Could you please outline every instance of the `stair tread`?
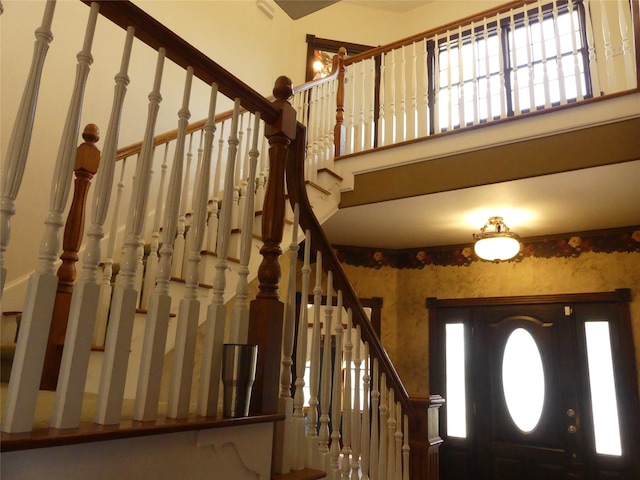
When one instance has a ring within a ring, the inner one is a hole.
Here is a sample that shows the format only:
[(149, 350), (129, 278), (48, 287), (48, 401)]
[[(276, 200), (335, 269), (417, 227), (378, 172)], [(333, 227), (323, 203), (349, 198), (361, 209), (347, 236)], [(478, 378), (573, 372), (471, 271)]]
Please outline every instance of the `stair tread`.
[(292, 471), (287, 474), (272, 474), (271, 480), (311, 480), (318, 479), (327, 477), (324, 471), (306, 468), (302, 470)]

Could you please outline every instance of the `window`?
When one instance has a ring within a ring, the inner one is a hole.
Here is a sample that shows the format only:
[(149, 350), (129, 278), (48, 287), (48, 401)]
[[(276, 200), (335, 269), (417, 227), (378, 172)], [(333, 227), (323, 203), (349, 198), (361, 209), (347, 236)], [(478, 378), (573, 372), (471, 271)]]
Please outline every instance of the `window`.
[(581, 1), (551, 3), (543, 7), (532, 8), (515, 13), (511, 11), (477, 25), (438, 37), (431, 44), (431, 48), (436, 50), (431, 75), (436, 105), (435, 131), (440, 132), (579, 100), (590, 95), (586, 42)]

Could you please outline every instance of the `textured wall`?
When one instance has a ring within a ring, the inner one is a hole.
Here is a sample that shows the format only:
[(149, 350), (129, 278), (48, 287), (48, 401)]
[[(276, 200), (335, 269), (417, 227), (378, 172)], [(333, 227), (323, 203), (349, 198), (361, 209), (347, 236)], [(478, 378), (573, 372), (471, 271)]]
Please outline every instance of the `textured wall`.
[(629, 287), (632, 291), (631, 315), (636, 349), (636, 365), (640, 365), (640, 296), (637, 291), (640, 286), (640, 253), (599, 253), (587, 252), (576, 258), (525, 258), (520, 262), (494, 263), (474, 262), (467, 266), (426, 266), (422, 269), (397, 269), (385, 266), (378, 269), (345, 265), (345, 269), (357, 292), (361, 297), (379, 296), (384, 298), (382, 321), (382, 341), (408, 390), (411, 395), (420, 396), (439, 392), (429, 392), (428, 377), (428, 317), (425, 305), (426, 297), (454, 298), (604, 292)]

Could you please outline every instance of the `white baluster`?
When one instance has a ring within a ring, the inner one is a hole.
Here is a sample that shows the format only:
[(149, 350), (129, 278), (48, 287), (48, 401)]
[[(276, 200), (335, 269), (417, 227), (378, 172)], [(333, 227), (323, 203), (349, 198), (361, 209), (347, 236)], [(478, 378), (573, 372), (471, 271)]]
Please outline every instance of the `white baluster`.
[(371, 405), (370, 409), (371, 413), (370, 458), (370, 480), (377, 480), (381, 477), (378, 475), (379, 469), (379, 403), (380, 395), (378, 369), (378, 358), (373, 358), (373, 387), (371, 393)]
[[(359, 137), (358, 143), (356, 151), (362, 151), (366, 148), (366, 141), (367, 127), (365, 121), (365, 111), (367, 86), (366, 83), (366, 67), (367, 61), (361, 61), (360, 83), (361, 103), (359, 111), (359, 121), (358, 125)], [(351, 68), (355, 69), (355, 65)]]
[(361, 464), (362, 480), (369, 480), (369, 467), (371, 438), (370, 421), (370, 379), (370, 369), (369, 346), (368, 342), (364, 342), (364, 369), (362, 389), (363, 396), (362, 405), (362, 417), (361, 440)]
[(576, 36), (579, 33), (576, 29), (576, 22), (575, 13), (573, 2), (568, 2), (568, 7), (571, 30), (572, 54), (574, 61), (574, 78), (576, 95), (576, 99), (580, 101), (584, 99), (584, 90), (582, 80), (582, 76), (580, 71), (581, 57), (578, 52)]
[(386, 54), (381, 53), (380, 74), (379, 106), (378, 119), (378, 141), (377, 148), (386, 145), (386, 135), (385, 112), (385, 81), (386, 59)]
[[(434, 38), (435, 51), (434, 54), (434, 72), (436, 72), (434, 79), (434, 111), (433, 115), (434, 121), (434, 133), (440, 133), (442, 130), (442, 116), (444, 115), (444, 111), (440, 111), (446, 107), (441, 105), (442, 95), (441, 91), (440, 70), (439, 39), (439, 35), (437, 33)], [(428, 86), (425, 86), (425, 104), (428, 105)], [(425, 56), (428, 62), (427, 47), (425, 42)]]
[(472, 94), (473, 122), (474, 125), (479, 123), (478, 102), (478, 76), (477, 67), (478, 61), (477, 57), (476, 40), (476, 35), (474, 21), (471, 24), (471, 43), (472, 67)]
[(179, 214), (177, 225), (176, 237), (173, 242), (173, 256), (171, 268), (171, 276), (177, 278), (183, 278), (182, 268), (184, 262), (185, 246), (186, 213), (188, 201), (189, 177), (193, 155), (192, 151), (193, 141), (193, 133), (189, 137), (189, 147), (186, 156), (186, 168), (184, 172)]
[(320, 361), (320, 317), (322, 290), (321, 282), (322, 274), (322, 253), (318, 250), (316, 257), (315, 273), (316, 273), (314, 292), (313, 319), (312, 336), (310, 360), (310, 394), (308, 414), (307, 432), (308, 442), (307, 446), (309, 462), (312, 467), (322, 467), (318, 463), (318, 433), (317, 429), (318, 417), (318, 400)]
[(224, 337), (224, 327), (226, 316), (226, 307), (224, 303), (224, 295), (226, 288), (226, 276), (228, 249), (231, 221), (231, 202), (235, 167), (238, 142), (238, 121), (240, 105), (240, 99), (236, 98), (234, 102), (233, 114), (230, 134), (228, 139), (227, 162), (225, 176), (225, 188), (219, 230), (217, 248), (216, 272), (213, 281), (213, 292), (212, 299), (207, 311), (205, 334), (201, 366), (197, 410), (198, 415), (205, 416), (217, 416), (220, 378)]
[[(499, 66), (500, 88), (500, 118), (506, 118), (508, 115), (506, 99), (506, 83), (504, 66), (505, 64), (503, 49), (499, 47)], [(499, 17), (496, 23), (497, 31), (497, 38), (500, 39), (502, 38), (502, 25)]]
[(406, 59), (405, 46), (401, 46), (400, 85), (400, 136), (400, 141), (407, 141), (407, 126), (406, 97), (408, 88), (406, 78)]
[[(287, 294), (287, 300), (283, 328), (283, 347), (281, 363), (280, 390), (280, 399), (291, 399), (291, 375), (293, 343), (295, 328), (296, 282), (295, 275), (291, 274), (289, 278)], [(298, 234), (299, 214), (299, 205), (296, 203), (294, 207), (294, 217), (291, 242), (289, 246), (289, 252), (290, 272), (295, 272), (295, 268), (297, 261), (297, 253), (299, 248), (297, 238)]]
[[(193, 235), (192, 228), (194, 220), (194, 214), (185, 214), (186, 226), (190, 228), (185, 228), (185, 253), (183, 257), (182, 272), (183, 277), (186, 279), (189, 263), (190, 249), (193, 242), (191, 238)], [(197, 162), (191, 196), (191, 211), (194, 213), (197, 194), (196, 194), (201, 172), (203, 156), (203, 148), (204, 132), (201, 130), (199, 145), (197, 151)]]
[[(423, 121), (424, 128), (419, 130), (422, 132), (422, 136), (428, 136), (430, 133), (429, 89), (429, 76), (427, 75), (428, 55), (428, 40), (426, 37), (423, 42), (423, 52), (421, 62), (424, 80), (422, 107), (421, 116), (424, 116), (424, 123)], [(437, 118), (437, 110), (434, 105), (435, 118)], [(434, 71), (438, 72), (437, 65), (437, 59), (436, 62)], [(437, 93), (433, 101), (437, 101)], [(438, 76), (437, 72), (436, 77)], [(437, 86), (437, 79), (436, 84)]]
[(592, 0), (584, 0), (585, 21), (587, 42), (589, 55), (589, 70), (591, 78), (592, 88), (594, 97), (602, 96), (603, 92), (601, 90), (598, 65), (594, 35), (591, 8)]
[(106, 135), (93, 197), (91, 224), (87, 234), (88, 242), (83, 258), (83, 264), (80, 277), (73, 290), (59, 375), (51, 423), (53, 428), (76, 428), (79, 424), (86, 377), (96, 316), (96, 307), (100, 293), (100, 286), (97, 281), (97, 271), (101, 256), (100, 242), (104, 236), (103, 226), (106, 219), (114, 177), (119, 127), (124, 100), (129, 79), (127, 74), (135, 30), (130, 26), (127, 33), (120, 70), (115, 78), (116, 83), (110, 119)]
[(543, 71), (543, 81), (545, 96), (545, 108), (550, 108), (551, 106), (550, 90), (549, 85), (548, 64), (547, 60), (546, 45), (545, 31), (544, 24), (544, 14), (542, 9), (542, 5), (540, 2), (538, 5), (538, 27), (540, 31), (540, 40), (542, 61)]
[[(337, 291), (337, 315), (336, 324), (334, 329), (335, 335), (335, 347), (333, 365), (333, 380), (331, 400), (331, 422), (332, 428), (331, 437), (330, 460), (330, 466), (333, 478), (339, 478), (340, 435), (342, 400), (342, 343), (343, 333), (342, 318), (343, 302), (342, 291)], [(346, 375), (350, 374), (347, 370)]]
[(458, 83), (458, 104), (459, 126), (464, 127), (467, 123), (465, 111), (465, 99), (466, 95), (465, 88), (464, 62), (463, 57), (463, 52), (464, 44), (462, 31), (462, 27), (458, 25)]
[(409, 430), (408, 415), (404, 414), (404, 431), (402, 451), (403, 463), (403, 471), (402, 480), (409, 480), (410, 466), (410, 457), (409, 434)]
[[(530, 48), (526, 48), (527, 58), (528, 88), (529, 94), (529, 111), (535, 111), (536, 107), (535, 98), (534, 73), (534, 69), (532, 61), (531, 54), (532, 53)], [(525, 10), (524, 15), (524, 26), (526, 38), (529, 39), (531, 38), (531, 28), (529, 18), (529, 12)]]
[(352, 309), (347, 309), (347, 324), (344, 349), (345, 374), (344, 387), (344, 396), (343, 407), (344, 411), (343, 424), (343, 438), (342, 461), (342, 478), (346, 480), (350, 477), (351, 461), (352, 426), (352, 421), (351, 419), (353, 410), (351, 397), (352, 391), (351, 385), (352, 355), (353, 346), (352, 337)]
[(630, 9), (631, 3), (625, 0), (617, 0), (618, 22), (620, 30), (622, 48), (622, 53), (624, 61), (626, 84), (626, 88), (636, 88), (636, 72), (631, 39), (631, 36), (629, 32), (629, 26), (632, 25), (632, 17)]
[(125, 186), (124, 181), (124, 176), (126, 168), (126, 159), (122, 159), (120, 178), (117, 186), (115, 203), (112, 215), (106, 252), (106, 259), (104, 263), (102, 281), (96, 315), (96, 322), (94, 330), (93, 344), (104, 347), (108, 316), (111, 303), (112, 289), (111, 281), (112, 279), (112, 266), (114, 262), (114, 255), (115, 247), (118, 235), (118, 231), (122, 194)]
[(41, 375), (58, 280), (56, 275), (54, 263), (57, 259), (60, 246), (60, 230), (64, 224), (63, 212), (68, 199), (76, 153), (80, 116), (82, 108), (84, 90), (92, 61), (91, 49), (99, 7), (97, 3), (93, 3), (91, 8), (82, 50), (77, 56), (76, 78), (57, 157), (50, 196), (49, 213), (45, 221), (46, 228), (39, 248), (39, 261), (36, 271), (30, 276), (25, 299), (21, 324), (15, 352), (11, 376), (5, 401), (5, 407), (2, 424), (2, 431), (10, 433), (31, 431), (35, 410), (37, 393)]
[(157, 274), (158, 260), (158, 253), (160, 233), (160, 223), (162, 218), (164, 194), (167, 166), (168, 151), (169, 143), (166, 143), (161, 170), (161, 178), (156, 200), (156, 207), (154, 215), (154, 222), (150, 247), (150, 252), (147, 257), (143, 289), (142, 293), (141, 308), (148, 309), (149, 299), (154, 289)]
[(601, 22), (602, 37), (604, 41), (604, 48), (606, 68), (607, 78), (607, 87), (606, 94), (617, 90), (617, 75), (615, 66), (614, 49), (612, 42), (612, 37), (608, 14), (607, 2), (598, 2), (600, 6)]
[(0, 298), (1, 300), (6, 276), (6, 270), (4, 266), (4, 254), (8, 246), (10, 238), (10, 219), (15, 213), (14, 202), (19, 191), (26, 164), (31, 138), (41, 77), (45, 60), (49, 45), (53, 38), (51, 27), (56, 3), (55, 0), (48, 0), (46, 4), (41, 25), (35, 32), (36, 39), (32, 56), (32, 62), (12, 131), (6, 156), (2, 171), (2, 190), (0, 204)]
[(327, 110), (326, 129), (328, 137), (327, 144), (327, 168), (334, 171), (335, 150), (334, 146), (335, 142), (334, 130), (335, 120), (335, 109), (333, 106), (337, 104), (337, 80), (332, 80), (330, 83), (330, 95), (327, 104)]
[(513, 8), (509, 12), (510, 29), (511, 37), (512, 69), (512, 81), (513, 101), (514, 103), (513, 108), (516, 115), (521, 115), (520, 100), (520, 93), (518, 73), (517, 47), (515, 22)]
[(390, 84), (390, 93), (389, 112), (391, 119), (390, 144), (396, 144), (397, 124), (396, 99), (396, 72), (395, 49), (391, 51), (391, 61)]
[(361, 435), (360, 437), (361, 423), (360, 392), (360, 378), (362, 358), (361, 357), (360, 346), (361, 340), (360, 325), (356, 326), (354, 343), (355, 347), (355, 353), (353, 362), (354, 366), (354, 371), (355, 385), (351, 386), (353, 393), (353, 397), (351, 419), (352, 424), (351, 431), (352, 454), (351, 459), (351, 480), (357, 480), (359, 477), (359, 462), (361, 451)]
[(380, 480), (388, 480), (387, 473), (387, 464), (388, 460), (387, 445), (387, 423), (388, 419), (387, 415), (388, 411), (387, 402), (387, 397), (388, 391), (386, 387), (386, 376), (383, 372), (381, 375), (380, 388), (379, 424), (379, 438), (378, 461), (378, 472)]
[(174, 355), (169, 391), (167, 417), (180, 419), (188, 417), (195, 356), (196, 340), (200, 309), (200, 303), (197, 293), (198, 280), (199, 276), (198, 270), (201, 259), (201, 250), (204, 237), (204, 226), (209, 188), (209, 182), (215, 127), (215, 116), (218, 88), (217, 84), (213, 82), (211, 90), (208, 118), (203, 131), (204, 143), (202, 163), (200, 169), (200, 173), (196, 178), (197, 184), (193, 198), (194, 217), (191, 228), (192, 233), (186, 278), (185, 294), (181, 300), (179, 306)]
[[(452, 69), (451, 37), (451, 31), (447, 29), (446, 37), (447, 76), (447, 89), (446, 94), (447, 102), (447, 131), (452, 130), (455, 123), (453, 116), (454, 112), (453, 108), (454, 104), (454, 96), (452, 82), (452, 74), (453, 68)], [(439, 56), (437, 52), (435, 56)]]
[(388, 449), (387, 456), (387, 480), (393, 480), (395, 471), (395, 456), (394, 437), (396, 429), (395, 409), (394, 390), (389, 388), (388, 393), (388, 405), (387, 410), (388, 414), (387, 427), (387, 439), (388, 443), (387, 448)]
[(374, 148), (375, 126), (375, 80), (376, 77), (375, 72), (375, 60), (373, 57), (370, 61), (369, 90), (370, 88), (369, 107), (366, 134), (365, 145), (369, 148)]
[[(260, 172), (257, 184), (255, 198), (255, 212), (262, 212), (263, 208), (266, 188), (266, 180), (264, 156), (260, 158)], [(263, 144), (262, 151), (268, 151), (268, 148), (266, 146), (266, 137), (263, 135), (261, 135), (263, 139)]]
[[(332, 314), (333, 310), (332, 301), (333, 290), (332, 289), (332, 271), (327, 272), (327, 289), (326, 296), (325, 315), (323, 328), (324, 332), (323, 341), (323, 352), (321, 376), (320, 382), (321, 386), (320, 390), (321, 396), (320, 405), (321, 409), (319, 435), (319, 451), (324, 456), (328, 451), (329, 429), (328, 425), (330, 420), (329, 409), (331, 398), (331, 385), (332, 381), (331, 374), (331, 345), (332, 341), (331, 336)], [(326, 462), (325, 468), (329, 467)]]
[(567, 104), (567, 99), (565, 81), (566, 81), (563, 66), (563, 59), (558, 21), (558, 9), (557, 0), (554, 0), (552, 4), (553, 5), (552, 9), (555, 41), (556, 45), (556, 57), (557, 77), (558, 87), (560, 95), (560, 104)]
[(485, 67), (486, 73), (485, 77), (487, 86), (486, 94), (487, 110), (487, 120), (489, 121), (493, 120), (492, 106), (493, 104), (492, 87), (490, 55), (492, 50), (490, 47), (490, 33), (487, 24), (487, 18), (483, 17), (483, 37), (485, 41)]
[[(251, 186), (255, 185), (258, 157), (260, 153), (258, 149), (260, 118), (260, 113), (256, 112), (254, 119), (255, 126), (252, 137), (246, 140), (251, 140), (251, 149), (247, 143), (247, 151), (249, 160), (248, 169), (248, 177), (244, 182), (247, 193), (242, 216), (243, 223), (241, 227), (241, 235), (239, 253), (240, 265), (238, 271), (238, 280), (236, 288), (236, 302), (232, 312), (229, 338), (231, 343), (245, 343), (248, 337), (249, 321), (248, 287), (249, 264), (253, 239), (253, 221), (255, 217), (254, 206), (254, 190)], [(297, 218), (294, 222), (294, 235), (297, 239)], [(291, 335), (293, 335), (294, 324), (290, 323)], [(252, 130), (248, 127), (247, 131), (248, 138)], [(293, 337), (291, 337), (291, 351), (293, 350)], [(295, 313), (292, 314), (291, 322), (294, 321)], [(291, 256), (296, 259), (295, 251)], [(295, 272), (295, 263), (291, 271)], [(291, 383), (289, 367), (289, 385)], [(292, 302), (295, 306), (295, 298)]]
[(302, 275), (301, 280), (301, 297), (297, 339), (296, 360), (295, 364), (296, 368), (295, 391), (293, 406), (293, 416), (295, 436), (293, 440), (292, 464), (291, 467), (294, 470), (300, 470), (304, 468), (305, 464), (304, 451), (302, 447), (304, 440), (305, 430), (305, 426), (303, 409), (305, 404), (304, 391), (305, 382), (304, 377), (306, 369), (307, 355), (308, 320), (308, 311), (307, 304), (309, 291), (310, 269), (311, 234), (307, 229), (305, 236), (304, 263), (301, 271)]
[(149, 421), (156, 419), (168, 325), (170, 316), (171, 300), (169, 293), (170, 267), (173, 253), (173, 241), (178, 219), (177, 200), (180, 196), (180, 188), (186, 132), (190, 116), (189, 105), (193, 75), (193, 68), (188, 66), (187, 70), (182, 104), (178, 114), (178, 126), (174, 156), (167, 199), (163, 229), (163, 243), (161, 249), (156, 286), (150, 298), (144, 335), (133, 417), (136, 421)]
[(402, 425), (402, 412), (400, 403), (396, 401), (395, 405), (396, 409), (395, 422), (396, 420), (395, 439), (395, 453), (394, 457), (395, 462), (394, 479), (397, 480), (402, 480), (402, 473), (403, 469), (402, 460), (402, 444), (403, 440)]
[(104, 425), (117, 424), (120, 420), (122, 404), (136, 305), (137, 293), (134, 288), (137, 249), (147, 209), (149, 186), (148, 178), (152, 160), (154, 130), (161, 100), (160, 90), (165, 54), (165, 48), (159, 48), (153, 89), (149, 96), (148, 117), (139, 160), (137, 164), (130, 207), (128, 211), (124, 248), (120, 270), (116, 281), (111, 308), (97, 402), (95, 422)]
[[(211, 206), (211, 213), (209, 217), (209, 221), (207, 241), (207, 251), (215, 252), (216, 247), (219, 224), (220, 190), (220, 181), (223, 168), (223, 163), (222, 158), (224, 147), (224, 130), (226, 122), (222, 122), (220, 128), (220, 135), (218, 143), (217, 157), (213, 182), (213, 194)], [(207, 261), (201, 265), (201, 282), (207, 283), (208, 272), (205, 268)]]
[(418, 111), (417, 97), (418, 89), (417, 62), (416, 43), (415, 41), (412, 45), (412, 69), (411, 73), (412, 83), (411, 114), (412, 122), (412, 131), (411, 138), (413, 139), (418, 138), (418, 120), (419, 116)]
[(351, 108), (349, 108), (349, 112), (347, 129), (345, 153), (352, 153), (357, 151), (358, 140), (356, 133), (356, 128), (354, 118), (356, 105), (355, 100), (357, 93), (355, 78), (355, 65), (352, 65), (350, 69), (350, 74), (349, 79), (350, 89)]

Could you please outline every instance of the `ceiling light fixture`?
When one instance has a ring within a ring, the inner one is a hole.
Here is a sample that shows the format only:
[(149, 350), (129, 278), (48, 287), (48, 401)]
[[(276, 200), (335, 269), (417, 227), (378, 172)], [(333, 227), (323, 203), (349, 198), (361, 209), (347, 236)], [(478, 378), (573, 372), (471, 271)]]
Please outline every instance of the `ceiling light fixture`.
[[(496, 216), (489, 218), (487, 223), (481, 229), (480, 234), (473, 234), (473, 237), (476, 241), (474, 247), (475, 253), (482, 259), (497, 262), (511, 259), (519, 253), (521, 246), (518, 235), (512, 232), (504, 223), (502, 217)], [(486, 231), (488, 227), (493, 227), (494, 231)]]

